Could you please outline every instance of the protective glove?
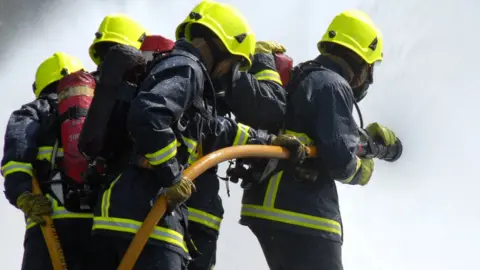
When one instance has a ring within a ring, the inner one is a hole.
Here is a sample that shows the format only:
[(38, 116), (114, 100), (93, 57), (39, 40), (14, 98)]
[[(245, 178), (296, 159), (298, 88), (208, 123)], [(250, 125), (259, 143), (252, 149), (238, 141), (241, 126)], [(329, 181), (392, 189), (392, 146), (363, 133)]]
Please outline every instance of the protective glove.
[(277, 42), (258, 41), (256, 44), (256, 48), (255, 53), (281, 53), (279, 54), (284, 53), (286, 52), (286, 48), (284, 46)]
[(31, 219), (34, 222), (43, 226), (45, 223), (43, 216), (52, 214), (52, 208), (50, 200), (44, 196), (40, 194), (34, 194), (30, 192), (23, 192), (17, 199), (17, 207), (23, 211), (25, 215)]
[(298, 139), (294, 135), (288, 134), (283, 134), (273, 138), (271, 141), (271, 145), (279, 146), (284, 147), (290, 152), (289, 161), (292, 165), (297, 165), (302, 164), (307, 157), (307, 147)]
[(367, 126), (366, 131), (369, 137), (373, 138), (372, 139), (369, 146), (372, 156), (386, 161), (391, 162), (398, 160), (402, 154), (403, 150), (403, 146), (398, 136), (397, 138), (394, 132), (387, 128), (382, 126), (377, 123), (372, 123)]
[(370, 158), (361, 158), (360, 161), (361, 162), (360, 167), (361, 173), (360, 180), (358, 183), (358, 184), (363, 186), (367, 184), (369, 182), (374, 170), (374, 160)]
[(369, 124), (366, 128), (366, 130), (369, 136), (371, 136), (377, 142), (379, 138), (380, 139), (382, 144), (386, 146), (390, 146), (395, 144), (397, 140), (395, 133), (391, 130), (383, 126), (376, 122)]
[(189, 199), (193, 191), (197, 190), (196, 189), (194, 184), (191, 180), (187, 178), (182, 176), (181, 180), (172, 186), (168, 188), (167, 189), (165, 194), (167, 198), (169, 206), (170, 207), (174, 207), (184, 202)]

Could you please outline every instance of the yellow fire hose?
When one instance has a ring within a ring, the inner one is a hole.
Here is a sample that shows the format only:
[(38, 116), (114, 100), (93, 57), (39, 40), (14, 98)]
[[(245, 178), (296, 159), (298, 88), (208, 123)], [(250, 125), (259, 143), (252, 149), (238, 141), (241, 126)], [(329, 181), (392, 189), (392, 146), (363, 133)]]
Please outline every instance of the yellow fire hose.
[[(252, 145), (245, 145), (243, 146), (234, 146), (225, 148), (211, 153), (203, 157), (185, 170), (183, 175), (192, 181), (207, 170), (222, 162), (233, 159), (240, 158), (273, 158), (284, 159), (288, 158), (289, 154), (287, 150), (278, 146)], [(145, 219), (141, 227), (134, 237), (119, 266), (116, 270), (129, 270), (133, 269), (136, 262), (155, 227), (163, 216), (167, 208), (167, 200), (165, 196), (161, 196), (155, 203), (151, 210)], [(312, 157), (316, 156), (316, 149), (310, 146), (307, 156)]]
[[(39, 225), (41, 228), (52, 263), (54, 270), (67, 270), (67, 265), (57, 232), (52, 219), (49, 215), (43, 216), (46, 223), (45, 225)], [(38, 181), (35, 176), (32, 179), (32, 192), (36, 194), (42, 194)]]

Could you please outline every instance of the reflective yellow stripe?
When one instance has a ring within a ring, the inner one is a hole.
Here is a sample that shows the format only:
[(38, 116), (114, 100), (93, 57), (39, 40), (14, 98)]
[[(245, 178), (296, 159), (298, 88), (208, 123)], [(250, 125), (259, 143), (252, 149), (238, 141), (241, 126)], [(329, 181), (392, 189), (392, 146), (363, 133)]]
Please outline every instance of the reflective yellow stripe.
[(183, 139), (187, 148), (188, 154), (189, 152), (188, 164), (192, 164), (196, 161), (198, 156), (197, 149), (197, 145), (198, 145), (197, 141), (194, 140), (190, 138), (182, 136)]
[(281, 78), (279, 73), (273, 70), (270, 70), (266, 69), (268, 70), (263, 70), (255, 74), (254, 75), (255, 78), (260, 81), (263, 80), (268, 80), (276, 82), (281, 85), (282, 85), (282, 83)]
[(330, 232), (341, 236), (342, 233), (341, 226), (337, 221), (332, 220), (289, 211), (266, 207), (264, 206), (250, 205), (244, 204), (246, 205), (242, 205), (241, 215), (258, 218), (279, 222), (305, 227), (318, 230)]
[[(52, 156), (52, 152), (54, 148), (53, 146), (42, 146), (38, 148), (37, 156), (36, 159), (39, 160), (43, 160), (50, 161)], [(63, 157), (63, 148), (58, 148), (57, 152), (56, 157)]]
[(280, 171), (274, 175), (270, 178), (264, 199), (264, 201), (263, 205), (266, 207), (274, 208), (276, 197), (280, 183), (281, 180), (283, 175), (283, 171)]
[(222, 219), (209, 213), (199, 210), (194, 208), (188, 207), (189, 214), (188, 219), (190, 221), (202, 224), (203, 225), (216, 230), (219, 231)]
[(174, 140), (169, 144), (165, 147), (153, 153), (146, 154), (145, 156), (151, 165), (159, 165), (166, 162), (167, 161), (175, 156), (177, 152), (177, 140)]
[(101, 215), (104, 217), (109, 217), (109, 213), (110, 203), (111, 193), (114, 186), (119, 179), (122, 175), (121, 173), (110, 185), (108, 189), (106, 190), (105, 191), (102, 196), (101, 207)]
[[(136, 234), (140, 228), (143, 223), (138, 221), (127, 219), (122, 218), (102, 217), (94, 217), (93, 227), (92, 230), (101, 229)], [(150, 237), (151, 238), (166, 242), (181, 248), (188, 253), (188, 251), (183, 235), (178, 232), (174, 230), (158, 226), (156, 226)]]
[[(91, 213), (77, 213), (68, 211), (65, 207), (61, 206), (59, 206), (58, 202), (49, 195), (47, 193), (46, 197), (51, 201), (53, 211), (51, 217), (53, 219), (60, 219), (81, 218), (93, 218), (93, 214)], [(37, 225), (38, 224), (34, 222), (29, 218), (27, 218), (26, 223), (26, 228), (29, 229)]]
[(245, 145), (247, 142), (249, 138), (249, 133), (250, 127), (242, 124), (238, 122), (237, 127), (237, 132), (234, 141), (233, 145)]
[(6, 177), (12, 173), (21, 172), (25, 173), (33, 177), (33, 167), (31, 163), (18, 162), (14, 161), (10, 161), (4, 165), (1, 169), (2, 173), (3, 176)]

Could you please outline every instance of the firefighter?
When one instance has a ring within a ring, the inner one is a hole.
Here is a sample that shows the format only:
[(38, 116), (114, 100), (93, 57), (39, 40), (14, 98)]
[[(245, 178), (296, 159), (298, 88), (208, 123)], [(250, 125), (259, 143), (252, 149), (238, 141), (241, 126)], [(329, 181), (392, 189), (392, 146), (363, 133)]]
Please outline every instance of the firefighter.
[[(279, 74), (275, 67), (274, 53), (285, 53), (285, 48), (277, 43), (260, 41), (256, 43), (256, 48), (251, 67), (248, 72), (241, 72), (238, 79), (231, 85), (216, 86), (216, 102), (219, 115), (225, 116), (231, 113), (235, 116), (235, 120), (256, 129), (266, 130), (270, 133), (276, 133), (282, 122), (286, 107), (286, 97)], [(215, 266), (216, 260), (217, 241), (224, 210), (219, 192), (220, 181), (217, 176), (217, 166), (198, 177), (195, 183), (197, 190), (186, 203), (189, 211), (189, 231), (196, 246), (201, 254), (190, 263), (188, 270), (209, 270)]]
[[(365, 97), (369, 85), (373, 83), (374, 66), (383, 60), (383, 41), (381, 33), (366, 14), (357, 10), (349, 10), (336, 15), (318, 45), (321, 55), (296, 67), (293, 72), (292, 79), (287, 87), (288, 101), (283, 133), (296, 137), (305, 144), (317, 146), (318, 157), (293, 166), (279, 164), (270, 177), (244, 192), (240, 222), (250, 228), (260, 243), (270, 269), (335, 270), (343, 269), (341, 255), (341, 247), (343, 239), (338, 197), (335, 182), (353, 185), (366, 185), (372, 176), (374, 165), (373, 157), (391, 161), (397, 160), (401, 153), (401, 143), (391, 130), (376, 123), (369, 125), (364, 133), (357, 125), (352, 114), (354, 105)], [(369, 147), (368, 155), (363, 155), (364, 147)], [(381, 148), (389, 151), (373, 151)]]
[[(259, 133), (247, 126), (235, 123), (232, 119), (216, 117), (214, 108), (210, 111), (205, 101), (204, 91), (214, 91), (216, 85), (232, 82), (238, 70), (248, 70), (252, 65), (252, 59), (255, 49), (255, 37), (244, 17), (232, 6), (211, 1), (203, 1), (191, 11), (186, 19), (177, 28), (176, 34), (178, 38), (172, 53), (167, 56), (154, 59), (145, 79), (139, 83), (139, 91), (130, 103), (127, 121), (128, 131), (135, 145), (132, 162), (104, 193), (94, 218), (94, 240), (95, 254), (101, 258), (92, 269), (115, 269), (133, 237), (151, 208), (152, 204), (159, 195), (166, 194), (169, 204), (169, 209), (156, 227), (136, 264), (136, 269), (186, 269), (190, 257), (189, 253), (195, 250), (189, 239), (187, 209), (183, 203), (189, 198), (195, 186), (189, 179), (181, 177), (183, 168), (191, 161), (210, 151), (234, 144), (259, 143), (266, 143), (285, 146), (292, 151), (292, 160), (303, 159), (306, 151), (304, 146), (298, 139), (286, 136), (277, 137)], [(104, 59), (110, 59), (108, 54), (116, 52), (112, 48)]]
[[(83, 69), (83, 64), (76, 58), (63, 52), (56, 52), (40, 64), (36, 72), (33, 88), (36, 99), (26, 104), (11, 114), (6, 130), (1, 172), (5, 179), (5, 194), (10, 203), (24, 212), (26, 219), (26, 228), (22, 269), (26, 270), (39, 269), (53, 269), (47, 248), (39, 224), (44, 224), (43, 215), (50, 215), (54, 221), (65, 256), (70, 269), (86, 269), (87, 265), (91, 229), (93, 216), (91, 212), (72, 212), (68, 210), (68, 205), (64, 205), (61, 199), (62, 195), (56, 192), (55, 184), (51, 180), (62, 171), (63, 150), (60, 144), (58, 120), (58, 97), (56, 89), (60, 79), (69, 74)], [(38, 180), (44, 195), (32, 193), (32, 179), (34, 175)]]

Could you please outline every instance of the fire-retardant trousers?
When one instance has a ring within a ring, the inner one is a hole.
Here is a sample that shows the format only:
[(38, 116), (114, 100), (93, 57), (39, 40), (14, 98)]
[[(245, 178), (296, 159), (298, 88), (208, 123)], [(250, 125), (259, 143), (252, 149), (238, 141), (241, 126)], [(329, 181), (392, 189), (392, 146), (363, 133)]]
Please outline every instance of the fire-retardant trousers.
[(194, 257), (193, 261), (190, 262), (188, 266), (188, 270), (210, 270), (214, 268), (216, 261), (216, 252), (217, 248), (218, 232), (205, 226), (195, 222), (189, 222), (189, 232), (192, 239), (194, 243), (200, 254)]
[(258, 227), (250, 226), (250, 228), (257, 238), (260, 244), (270, 269), (275, 270), (343, 270), (341, 254), (341, 243), (332, 241), (321, 237), (301, 234), (297, 234), (271, 228)]
[[(81, 219), (58, 219), (54, 221), (56, 229), (69, 270), (79, 270), (88, 269), (90, 254), (90, 247), (92, 220), (83, 218)], [(26, 231), (24, 243), (24, 251), (22, 265), (22, 270), (49, 270), (53, 269), (51, 261), (45, 241), (42, 233), (40, 227), (37, 225)]]

